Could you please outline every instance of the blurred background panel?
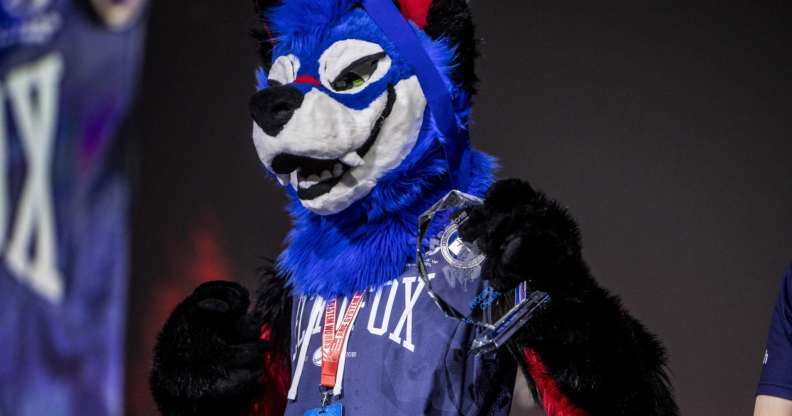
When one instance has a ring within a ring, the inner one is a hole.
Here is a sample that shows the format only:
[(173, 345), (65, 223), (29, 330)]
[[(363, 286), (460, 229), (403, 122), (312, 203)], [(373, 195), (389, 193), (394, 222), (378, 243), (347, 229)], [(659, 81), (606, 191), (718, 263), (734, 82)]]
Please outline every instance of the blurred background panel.
[(191, 2), (161, 1), (153, 3), (149, 21), (146, 61), (143, 72), (143, 86), (135, 119), (142, 137), (134, 221), (134, 242), (128, 328), (127, 377), (127, 415), (149, 415), (155, 413), (147, 381), (154, 338), (173, 307), (203, 281), (219, 279), (240, 280), (251, 288), (255, 287), (255, 270), (263, 257), (277, 255), (289, 224), (283, 208), (285, 199), (260, 168), (250, 137), (252, 129), (247, 103), (254, 90), (254, 74), (257, 63), (256, 44), (248, 34), (254, 19), (251, 1), (224, 2), (200, 0)]
[(145, 0), (0, 0), (0, 341), (0, 416), (55, 415), (116, 415), (123, 414), (125, 327), (128, 276), (129, 172), (127, 161), (136, 138), (124, 127), (136, 89), (143, 53)]
[[(621, 295), (630, 310), (665, 341), (670, 353), (671, 372), (683, 414), (738, 415), (751, 413), (770, 315), (784, 269), (792, 259), (792, 143), (790, 139), (789, 6), (782, 1), (726, 6), (722, 3), (697, 1), (652, 3), (518, 0), (472, 1), (483, 42), (479, 71), (482, 81), (475, 112), (474, 143), (501, 158), (503, 176), (522, 176), (568, 205), (582, 225), (588, 261), (603, 284)], [(141, 137), (134, 228), (127, 346), (127, 414), (137, 416), (155, 413), (146, 380), (154, 337), (170, 310), (201, 281), (218, 278), (237, 279), (253, 287), (260, 258), (277, 256), (289, 226), (282, 193), (262, 172), (252, 146), (247, 101), (254, 88), (255, 46), (246, 33), (253, 22), (249, 2), (154, 2), (150, 20), (141, 96), (135, 122)]]

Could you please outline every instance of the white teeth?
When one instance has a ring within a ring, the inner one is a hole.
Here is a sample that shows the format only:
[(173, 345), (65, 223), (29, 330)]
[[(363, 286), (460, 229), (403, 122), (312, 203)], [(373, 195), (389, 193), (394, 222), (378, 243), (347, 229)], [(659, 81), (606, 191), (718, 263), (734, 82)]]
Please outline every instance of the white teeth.
[(343, 173), (343, 168), (340, 163), (336, 163), (334, 166), (333, 172), (332, 172), (334, 177), (340, 177)]
[(321, 173), (321, 178), (320, 176), (321, 181), (324, 181), (332, 178), (333, 177), (331, 173), (328, 171), (326, 170)]
[(299, 184), (301, 188), (306, 189), (307, 189), (315, 185), (319, 182), (319, 178), (315, 175), (310, 175), (307, 179), (301, 180)]
[(306, 178), (301, 177), (298, 173), (297, 178), (297, 183), (300, 189), (307, 189), (312, 187), (320, 182), (318, 175), (311, 175)]
[(299, 182), (298, 173), (296, 169), (295, 171), (291, 172), (290, 177), (290, 181), (292, 188), (296, 191), (298, 190)]
[(365, 163), (364, 159), (355, 151), (353, 151), (340, 158), (339, 160), (347, 165), (351, 167), (359, 167)]
[(289, 175), (283, 174), (279, 174), (277, 175), (276, 176), (277, 180), (280, 184), (282, 186), (287, 186), (289, 183), (289, 179), (290, 181)]

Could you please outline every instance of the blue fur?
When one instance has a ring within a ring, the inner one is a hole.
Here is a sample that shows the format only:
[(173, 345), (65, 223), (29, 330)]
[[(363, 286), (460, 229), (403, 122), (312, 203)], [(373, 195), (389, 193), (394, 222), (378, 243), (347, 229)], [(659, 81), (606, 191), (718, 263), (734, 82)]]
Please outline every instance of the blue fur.
[[(382, 177), (371, 193), (342, 212), (327, 216), (319, 216), (303, 208), (291, 187), (289, 211), (293, 219), (293, 227), (287, 238), (287, 248), (279, 257), (278, 270), (288, 277), (296, 293), (322, 296), (349, 295), (357, 291), (378, 287), (400, 275), (408, 262), (414, 260), (418, 216), (451, 189), (449, 174), (455, 179), (458, 189), (479, 196), (483, 195), (492, 183), (496, 160), (481, 152), (468, 148), (464, 151), (458, 172), (450, 172), (444, 154), (440, 136), (427, 109), (415, 147), (403, 162)], [(415, 74), (376, 25), (354, 0), (287, 0), (271, 11), (269, 17), (276, 40), (274, 57), (291, 53), (301, 59), (300, 73), (317, 76), (319, 55), (337, 40), (353, 38), (362, 39), (381, 44), (392, 60), (392, 68), (384, 78), (356, 94), (336, 94), (322, 87), (316, 87), (350, 108), (366, 108), (390, 86)], [(454, 49), (443, 40), (433, 40), (416, 28), (427, 52), (440, 70), (452, 94), (458, 120), (466, 135), (470, 112), (470, 97), (458, 86), (452, 84), (449, 77)], [(266, 72), (260, 69), (257, 76), (259, 88), (266, 88)], [(431, 234), (438, 231), (442, 224), (435, 224)]]

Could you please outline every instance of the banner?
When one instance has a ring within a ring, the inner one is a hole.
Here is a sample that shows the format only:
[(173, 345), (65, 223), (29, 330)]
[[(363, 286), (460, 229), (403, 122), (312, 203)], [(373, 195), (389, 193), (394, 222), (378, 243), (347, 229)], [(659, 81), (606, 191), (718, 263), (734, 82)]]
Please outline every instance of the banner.
[(129, 186), (126, 173), (124, 144), (118, 133), (129, 108), (140, 62), (142, 35), (140, 24), (121, 32), (112, 32), (85, 5), (63, 0), (0, 0), (0, 143), (0, 341), (0, 416), (50, 415), (122, 415), (123, 353), (127, 266)]

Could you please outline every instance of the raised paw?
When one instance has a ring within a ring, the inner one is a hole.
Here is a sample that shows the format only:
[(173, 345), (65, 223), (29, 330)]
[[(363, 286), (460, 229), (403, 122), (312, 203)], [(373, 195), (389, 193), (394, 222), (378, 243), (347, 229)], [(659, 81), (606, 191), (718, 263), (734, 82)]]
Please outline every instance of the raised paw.
[(158, 338), (154, 352), (154, 362), (151, 374), (152, 392), (163, 414), (203, 415), (216, 411), (225, 412), (244, 407), (247, 398), (254, 396), (264, 371), (264, 353), (269, 349), (269, 343), (259, 340), (260, 323), (248, 313), (249, 293), (244, 287), (232, 282), (209, 282), (200, 286), (176, 308), (166, 323)]
[(532, 289), (550, 291), (570, 283), (580, 274), (572, 272), (583, 264), (580, 258), (580, 239), (577, 225), (565, 209), (526, 182), (518, 179), (507, 179), (495, 183), (488, 192), (483, 205), (468, 210), (468, 219), (460, 228), (460, 236), (464, 241), (473, 242), (487, 255), (482, 267), (482, 277), (489, 280), (496, 290), (505, 291), (513, 288), (523, 281), (528, 281)]

